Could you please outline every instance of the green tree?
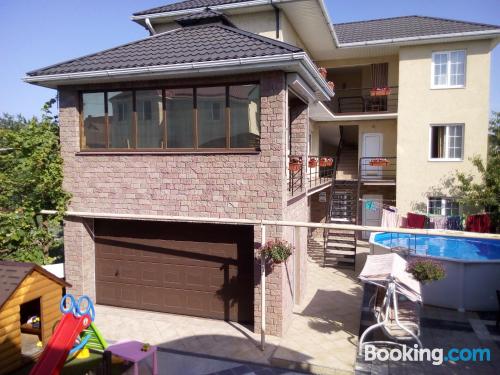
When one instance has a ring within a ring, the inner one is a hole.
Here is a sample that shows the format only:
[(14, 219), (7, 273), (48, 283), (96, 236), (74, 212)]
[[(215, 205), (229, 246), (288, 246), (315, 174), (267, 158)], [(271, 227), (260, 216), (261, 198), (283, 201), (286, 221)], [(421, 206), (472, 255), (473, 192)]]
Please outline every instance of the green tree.
[[(28, 121), (19, 116), (17, 117), (6, 115), (0, 116), (0, 124), (6, 125), (0, 128), (0, 258), (24, 261), (30, 261), (42, 264), (51, 263), (54, 259), (51, 255), (55, 249), (60, 248), (62, 242), (60, 237), (62, 216), (69, 200), (69, 194), (62, 189), (63, 176), (59, 142), (59, 131), (57, 119), (51, 112), (51, 107), (55, 102), (54, 98), (43, 106), (41, 119), (34, 118)], [(44, 209), (53, 209), (59, 213), (52, 216), (39, 214)]]
[(500, 233), (500, 112), (493, 112), (489, 129), (488, 156), (486, 162), (477, 156), (472, 159), (472, 163), (479, 173), (479, 178), (475, 178), (470, 174), (459, 172), (456, 173), (451, 193), (455, 196), (462, 205), (465, 213), (478, 213), (484, 211), (489, 213), (493, 223), (493, 227), (496, 233)]

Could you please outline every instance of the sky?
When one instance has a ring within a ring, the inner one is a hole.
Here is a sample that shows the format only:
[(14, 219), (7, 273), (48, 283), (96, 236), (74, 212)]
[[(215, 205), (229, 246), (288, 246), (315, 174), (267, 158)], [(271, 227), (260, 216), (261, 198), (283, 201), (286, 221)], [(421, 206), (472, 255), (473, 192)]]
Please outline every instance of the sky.
[[(143, 27), (131, 21), (130, 17), (133, 12), (175, 2), (171, 0), (0, 0), (0, 13), (3, 17), (0, 23), (0, 40), (2, 48), (0, 55), (0, 113), (21, 114), (27, 117), (38, 115), (44, 102), (55, 96), (55, 90), (35, 86), (23, 82), (22, 78), (28, 71), (98, 51), (142, 38), (149, 35)], [(500, 24), (500, 0), (378, 0), (374, 1), (362, 0), (325, 0), (333, 23), (408, 15), (424, 15), (494, 24)], [(490, 101), (492, 110), (500, 111), (500, 44), (492, 53), (491, 97)]]

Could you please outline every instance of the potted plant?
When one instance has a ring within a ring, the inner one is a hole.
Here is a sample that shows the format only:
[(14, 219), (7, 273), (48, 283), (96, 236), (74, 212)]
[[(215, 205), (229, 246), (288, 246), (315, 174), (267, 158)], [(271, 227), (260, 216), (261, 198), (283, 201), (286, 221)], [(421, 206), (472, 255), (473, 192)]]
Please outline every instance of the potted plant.
[(292, 172), (298, 172), (302, 167), (302, 159), (298, 157), (293, 157), (290, 159), (289, 166), (289, 170)]
[(292, 245), (286, 241), (278, 239), (274, 239), (276, 240), (271, 240), (267, 242), (263, 247), (262, 245), (261, 251), (265, 254), (266, 258), (270, 259), (274, 263), (281, 263), (287, 260), (292, 253), (293, 249)]
[(371, 159), (369, 163), (370, 166), (388, 166), (390, 161), (384, 158), (374, 158), (376, 159)]
[(327, 69), (323, 67), (319, 67), (318, 70), (321, 76), (325, 79), (326, 79), (327, 75)]
[(415, 279), (424, 284), (434, 281), (438, 281), (444, 279), (446, 275), (446, 272), (443, 266), (440, 262), (430, 259), (414, 259), (408, 264), (407, 268), (407, 272), (411, 273)]
[(318, 164), (318, 159), (314, 157), (310, 157), (308, 163), (309, 168), (315, 168)]
[(328, 158), (327, 159), (327, 165), (325, 166), (329, 167), (332, 167), (334, 163), (334, 159), (330, 157)]

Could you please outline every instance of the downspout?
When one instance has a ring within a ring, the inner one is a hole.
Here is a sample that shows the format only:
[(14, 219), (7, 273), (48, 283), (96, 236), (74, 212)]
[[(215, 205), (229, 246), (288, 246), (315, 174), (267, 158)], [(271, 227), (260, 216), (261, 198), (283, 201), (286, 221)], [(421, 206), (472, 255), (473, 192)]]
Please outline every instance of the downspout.
[(156, 32), (153, 27), (151, 23), (150, 18), (146, 18), (145, 21), (145, 23), (151, 35), (155, 35), (156, 33)]
[(277, 40), (280, 40), (280, 10), (273, 2), (273, 0), (270, 0), (270, 3), (274, 10), (275, 14), (275, 26), (276, 30), (275, 37)]

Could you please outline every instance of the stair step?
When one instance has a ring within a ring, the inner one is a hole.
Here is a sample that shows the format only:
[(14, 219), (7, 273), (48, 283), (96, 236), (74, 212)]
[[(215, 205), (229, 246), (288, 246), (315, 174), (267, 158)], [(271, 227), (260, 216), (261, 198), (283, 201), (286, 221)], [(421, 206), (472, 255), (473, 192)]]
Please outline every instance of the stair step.
[(327, 236), (327, 240), (328, 242), (332, 242), (334, 241), (338, 243), (345, 243), (354, 244), (356, 243), (356, 239), (353, 237), (348, 237), (330, 236), (331, 235)]
[(356, 251), (356, 247), (354, 245), (348, 244), (338, 243), (334, 243), (336, 244), (329, 244), (326, 246), (326, 250), (334, 250), (343, 251), (354, 252)]
[(330, 258), (326, 259), (325, 263), (328, 264), (333, 261), (342, 262), (353, 264), (354, 264), (355, 260), (354, 258), (347, 258), (338, 257), (334, 258)]

